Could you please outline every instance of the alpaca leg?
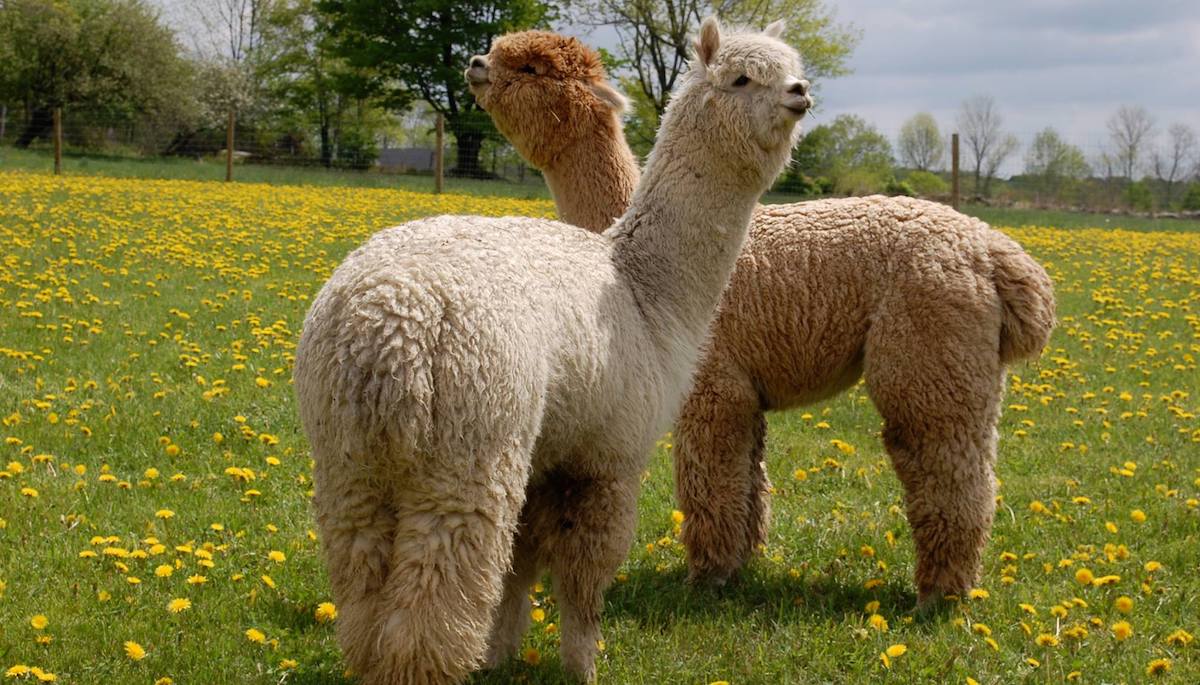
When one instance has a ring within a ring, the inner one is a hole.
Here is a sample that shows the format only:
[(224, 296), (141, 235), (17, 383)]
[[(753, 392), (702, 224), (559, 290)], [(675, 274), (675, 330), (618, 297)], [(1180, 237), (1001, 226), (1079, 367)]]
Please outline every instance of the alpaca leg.
[(618, 568), (627, 555), (633, 538), (636, 520), (636, 503), (640, 476), (640, 472), (633, 477), (621, 479), (597, 478), (575, 480), (559, 509), (557, 536), (543, 540), (543, 552), (548, 557), (561, 618), (561, 655), (565, 669), (586, 683), (594, 682), (596, 674), (595, 660), (601, 635), (600, 624), (604, 591), (611, 582)]
[(983, 549), (988, 537), (995, 509), (993, 464), (996, 442), (994, 428), (990, 426), (946, 426), (931, 430), (929, 426), (907, 424), (888, 418), (885, 425), (884, 441), (904, 489), (908, 518), (916, 546), (917, 565), (915, 573), (919, 599), (923, 605), (946, 594), (962, 595), (976, 583)]
[(887, 316), (881, 316), (867, 336), (865, 368), (870, 393), (885, 421), (883, 440), (904, 490), (908, 517), (917, 551), (916, 583), (922, 604), (946, 594), (962, 594), (977, 581), (982, 551), (988, 537), (995, 507), (996, 426), (1002, 394), (1003, 371), (996, 351), (1000, 326), (984, 312), (973, 312), (965, 305), (939, 312), (926, 301), (912, 307), (892, 306)]
[(697, 382), (684, 407), (676, 427), (674, 451), (677, 495), (684, 518), (681, 537), (686, 549), (690, 578), (722, 584), (738, 572), (765, 538), (769, 512), (765, 494), (769, 486), (763, 462), (766, 424), (758, 396), (748, 378), (740, 372), (718, 372), (706, 365), (698, 375)]
[(329, 461), (318, 459), (314, 505), (323, 554), (331, 582), (332, 597), (339, 610), (336, 632), (347, 666), (356, 673), (364, 673), (373, 657), (373, 649), (378, 633), (376, 609), (387, 572), (395, 521), (394, 515), (383, 494), (358, 466), (346, 462), (337, 468), (321, 468)]
[[(495, 668), (518, 652), (524, 635), (530, 623), (530, 609), (529, 592), (540, 571), (535, 543), (523, 512), (514, 545), (512, 568), (505, 576), (503, 598), (497, 610), (488, 642), (487, 656), (485, 662), (486, 668)], [(529, 509), (531, 502), (527, 501), (525, 511)]]
[(363, 674), (363, 682), (369, 685), (438, 685), (458, 683), (483, 663), (494, 611), (501, 599), (505, 574), (510, 566), (514, 533), (524, 491), (513, 493), (500, 484), (515, 477), (517, 470), (497, 475), (491, 468), (475, 468), (465, 473), (429, 472), (405, 480), (405, 489), (395, 497), (396, 523), (388, 574), (377, 611), (380, 624), (376, 659)]

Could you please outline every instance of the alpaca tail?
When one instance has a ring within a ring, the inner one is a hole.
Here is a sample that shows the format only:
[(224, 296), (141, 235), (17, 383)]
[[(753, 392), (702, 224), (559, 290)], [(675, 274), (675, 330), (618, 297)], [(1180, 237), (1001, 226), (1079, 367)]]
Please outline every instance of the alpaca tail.
[(1000, 358), (1005, 363), (1037, 356), (1047, 343), (1055, 323), (1055, 301), (1052, 281), (1044, 269), (1014, 241), (996, 231), (992, 231), (989, 252), (993, 266), (992, 278), (1002, 305), (1002, 315), (1000, 341)]

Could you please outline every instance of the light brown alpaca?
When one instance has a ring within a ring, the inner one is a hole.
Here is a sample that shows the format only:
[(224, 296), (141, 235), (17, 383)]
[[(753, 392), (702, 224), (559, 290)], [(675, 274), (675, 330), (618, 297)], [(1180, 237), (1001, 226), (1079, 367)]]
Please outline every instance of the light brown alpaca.
[[(1052, 285), (1044, 270), (1013, 241), (979, 221), (932, 202), (875, 196), (760, 207), (712, 328), (709, 347), (677, 424), (675, 457), (677, 492), (684, 515), (683, 536), (692, 578), (723, 582), (736, 573), (766, 538), (769, 484), (763, 462), (766, 427), (764, 412), (813, 402), (843, 391), (865, 375), (869, 393), (885, 421), (883, 440), (903, 487), (917, 552), (916, 582), (921, 601), (967, 590), (975, 581), (994, 512), (994, 475), (1004, 364), (1040, 353), (1055, 322)], [(522, 155), (545, 172), (564, 220), (596, 232), (627, 203), (638, 173), (619, 128), (622, 101), (604, 81), (596, 54), (576, 40), (542, 32), (524, 32), (498, 38), (487, 56), (475, 58), (466, 75), (478, 100)]]

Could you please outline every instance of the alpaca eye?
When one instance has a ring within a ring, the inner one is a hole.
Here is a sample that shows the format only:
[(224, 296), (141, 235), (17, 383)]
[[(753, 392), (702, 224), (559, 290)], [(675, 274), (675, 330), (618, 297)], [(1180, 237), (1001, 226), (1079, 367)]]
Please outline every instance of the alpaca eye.
[(746, 85), (750, 82), (750, 78), (745, 75), (741, 75), (731, 84), (735, 87), (742, 87)]
[(531, 74), (535, 74), (536, 72), (535, 68), (531, 65), (525, 65), (520, 67), (517, 71), (524, 73)]

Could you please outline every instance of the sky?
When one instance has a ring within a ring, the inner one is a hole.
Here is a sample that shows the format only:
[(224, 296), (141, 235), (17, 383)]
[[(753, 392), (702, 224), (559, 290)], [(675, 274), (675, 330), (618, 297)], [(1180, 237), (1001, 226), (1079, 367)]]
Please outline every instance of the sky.
[[(1006, 129), (1026, 145), (1037, 132), (1050, 125), (1093, 160), (1108, 141), (1106, 120), (1123, 104), (1144, 106), (1156, 121), (1160, 142), (1168, 125), (1184, 122), (1200, 133), (1200, 0), (825, 0), (838, 20), (861, 31), (861, 41), (847, 64), (854, 73), (817, 84), (818, 109), (816, 123), (828, 122), (843, 112), (861, 115), (894, 142), (903, 122), (921, 110), (933, 114), (944, 132), (952, 131), (962, 101), (977, 94), (995, 97)], [(190, 0), (153, 0), (192, 43), (198, 39), (195, 20), (188, 21)], [(568, 14), (559, 30), (576, 35), (593, 45), (615, 48), (616, 36), (611, 29), (573, 25)], [(1019, 172), (1023, 151), (1002, 168), (1002, 174)]]
[[(861, 41), (848, 63), (854, 73), (818, 84), (818, 124), (844, 113), (859, 114), (894, 141), (904, 121), (921, 110), (933, 114), (944, 132), (951, 130), (963, 100), (979, 94), (995, 97), (1006, 130), (1017, 135), (1023, 145), (1049, 125), (1093, 159), (1108, 140), (1106, 120), (1123, 104), (1144, 106), (1156, 121), (1160, 135), (1172, 123), (1183, 122), (1200, 132), (1200, 0), (826, 0), (839, 22), (851, 24), (861, 31)], [(591, 36), (593, 43), (614, 42), (613, 36), (601, 30)], [(1018, 172), (1023, 151), (1001, 171)]]

